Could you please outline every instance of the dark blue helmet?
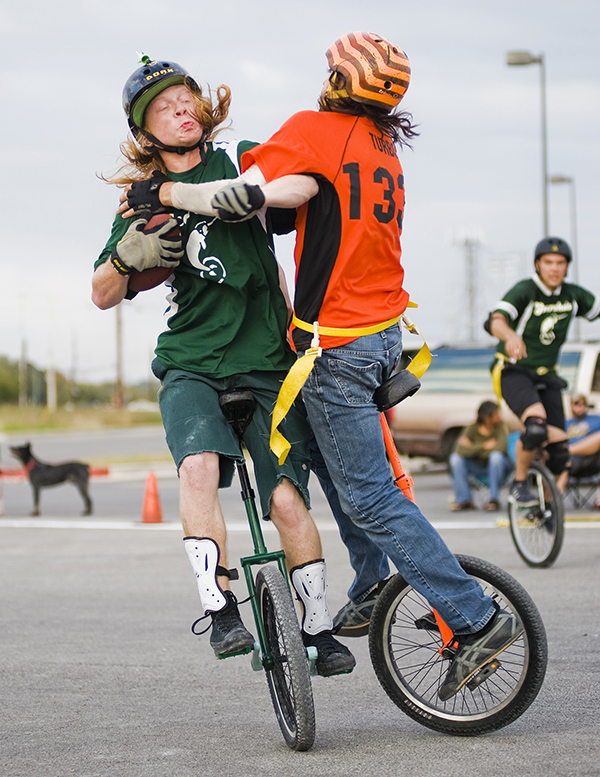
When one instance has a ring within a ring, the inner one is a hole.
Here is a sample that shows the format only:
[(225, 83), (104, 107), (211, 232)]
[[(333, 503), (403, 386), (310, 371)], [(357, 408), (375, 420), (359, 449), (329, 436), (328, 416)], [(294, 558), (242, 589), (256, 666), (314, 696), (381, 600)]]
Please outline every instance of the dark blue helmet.
[(563, 239), (555, 237), (546, 237), (537, 244), (534, 255), (534, 263), (542, 256), (546, 254), (558, 254), (564, 256), (569, 264), (572, 260), (572, 252), (568, 243)]
[(176, 63), (164, 60), (151, 61), (148, 56), (142, 55), (141, 60), (142, 64), (128, 79), (124, 87), (122, 96), (123, 106), (130, 128), (141, 130), (145, 111), (151, 101), (166, 88), (179, 84), (185, 84), (193, 88), (198, 88), (197, 84), (189, 75), (187, 71)]

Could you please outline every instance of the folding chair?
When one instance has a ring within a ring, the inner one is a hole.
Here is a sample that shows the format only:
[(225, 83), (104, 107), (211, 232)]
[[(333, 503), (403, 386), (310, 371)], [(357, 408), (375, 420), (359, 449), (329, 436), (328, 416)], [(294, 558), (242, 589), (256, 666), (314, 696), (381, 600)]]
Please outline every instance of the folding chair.
[(600, 509), (600, 502), (596, 497), (597, 492), (600, 487), (600, 471), (594, 473), (585, 473), (581, 476), (570, 476), (567, 483), (563, 496), (565, 502), (569, 501), (575, 509), (585, 508), (593, 499), (595, 508)]

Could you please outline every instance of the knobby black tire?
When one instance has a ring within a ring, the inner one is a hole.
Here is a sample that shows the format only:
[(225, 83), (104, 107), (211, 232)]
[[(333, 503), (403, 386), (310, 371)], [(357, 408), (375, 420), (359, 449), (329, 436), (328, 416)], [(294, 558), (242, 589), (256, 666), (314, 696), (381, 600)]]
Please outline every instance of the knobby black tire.
[(393, 577), (380, 594), (373, 612), (369, 632), (369, 644), (371, 659), (377, 678), (392, 701), (406, 714), (423, 725), (436, 731), (458, 736), (480, 735), (502, 728), (519, 718), (535, 699), (542, 685), (547, 665), (547, 642), (544, 626), (536, 606), (521, 585), (504, 571), (485, 561), (470, 556), (456, 556), (466, 573), (480, 581), (485, 592), (505, 610), (512, 612), (523, 624), (524, 632), (517, 641), (499, 655), (500, 666), (497, 671), (472, 691), (466, 685), (445, 703), (438, 698), (438, 690), (451, 663), (440, 655), (441, 638), (436, 626), (430, 627), (432, 612), (431, 605), (398, 574)]
[(562, 547), (564, 536), (564, 503), (551, 472), (542, 464), (535, 462), (529, 468), (527, 480), (530, 488), (539, 498), (540, 502), (539, 506), (527, 509), (522, 509), (509, 502), (508, 510), (511, 535), (520, 556), (529, 566), (545, 568), (551, 566), (557, 558)]
[(307, 751), (313, 746), (315, 735), (315, 716), (311, 682), (306, 651), (302, 641), (297, 617), (288, 586), (279, 569), (273, 566), (266, 566), (260, 569), (256, 577), (256, 592), (270, 650), (274, 663), (273, 669), (266, 669), (267, 681), (278, 722), (287, 745), (295, 751)]

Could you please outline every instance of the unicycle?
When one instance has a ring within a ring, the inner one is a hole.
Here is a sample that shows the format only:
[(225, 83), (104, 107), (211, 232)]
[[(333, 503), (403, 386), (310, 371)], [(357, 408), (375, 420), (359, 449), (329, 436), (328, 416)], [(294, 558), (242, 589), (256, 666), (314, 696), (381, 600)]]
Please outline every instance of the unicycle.
[(540, 462), (535, 461), (530, 465), (527, 475), (527, 482), (530, 490), (538, 496), (538, 503), (532, 507), (522, 508), (509, 500), (508, 508), (509, 522), (511, 535), (519, 555), (529, 566), (543, 568), (551, 566), (559, 555), (564, 540), (564, 503), (551, 472)]
[[(288, 747), (297, 751), (306, 751), (313, 745), (315, 736), (315, 718), (309, 662), (316, 660), (316, 648), (304, 648), (289, 585), (283, 551), (268, 552), (264, 542), (260, 521), (257, 513), (254, 494), (245, 461), (235, 462), (242, 490), (241, 492), (254, 544), (254, 555), (240, 559), (245, 575), (258, 637), (252, 655), (252, 668), (265, 671), (272, 702), (281, 731)], [(244, 433), (252, 417), (255, 401), (251, 391), (237, 389), (221, 393), (219, 399), (221, 410), (242, 445)], [(254, 578), (252, 568), (264, 564)]]
[[(524, 631), (516, 641), (481, 668), (458, 693), (446, 701), (439, 700), (438, 693), (453, 657), (453, 633), (423, 596), (415, 591), (399, 573), (391, 577), (379, 595), (372, 613), (369, 630), (369, 651), (376, 676), (390, 699), (407, 715), (430, 729), (452, 735), (465, 736), (487, 733), (507, 725), (523, 714), (537, 696), (544, 680), (547, 663), (547, 640), (542, 619), (530, 596), (514, 578), (494, 565), (474, 557), (456, 556), (464, 571), (481, 584), (485, 593), (503, 609), (513, 613), (523, 626)], [(416, 391), (420, 384), (414, 376), (399, 372), (379, 388), (375, 398), (380, 410), (384, 411)], [(385, 415), (381, 412), (381, 421), (387, 453), (397, 484), (409, 499), (414, 499), (411, 479), (405, 475)]]
[(538, 611), (528, 594), (516, 580), (494, 565), (477, 558), (457, 555), (457, 559), (465, 571), (482, 585), (483, 589), (501, 608), (514, 614), (523, 625), (524, 632), (516, 641), (477, 673), (456, 695), (444, 702), (437, 695), (451, 662), (453, 652), (447, 647), (447, 640), (429, 603), (398, 574), (386, 584), (375, 605), (369, 630), (369, 645), (372, 663), (380, 683), (392, 701), (407, 715), (428, 728), (451, 735), (466, 736), (488, 733), (508, 725), (522, 715), (537, 696), (544, 679), (547, 661), (547, 644), (545, 631)]

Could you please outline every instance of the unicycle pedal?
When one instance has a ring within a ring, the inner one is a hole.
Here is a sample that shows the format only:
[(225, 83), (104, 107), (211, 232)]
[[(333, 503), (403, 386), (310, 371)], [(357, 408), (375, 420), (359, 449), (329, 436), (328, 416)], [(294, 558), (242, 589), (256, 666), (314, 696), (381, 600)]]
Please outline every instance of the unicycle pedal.
[(223, 660), (229, 658), (237, 656), (245, 655), (253, 651), (253, 647), (249, 646), (236, 650), (234, 650), (219, 654), (215, 653), (215, 657), (219, 660)]
[(467, 688), (471, 691), (473, 691), (484, 682), (499, 669), (501, 665), (499, 660), (495, 658), (487, 664), (482, 667), (479, 671), (474, 674), (467, 684)]
[(264, 667), (263, 666), (261, 657), (260, 652), (260, 646), (258, 642), (255, 642), (252, 650), (251, 661), (251, 666), (254, 671), (262, 671)]
[(309, 668), (309, 672), (310, 676), (317, 676), (316, 662), (318, 657), (318, 649), (314, 646), (309, 646), (305, 648), (307, 656)]
[(420, 630), (435, 631), (439, 633), (440, 629), (438, 624), (432, 612), (430, 612), (419, 618), (415, 619), (414, 623), (416, 628)]

